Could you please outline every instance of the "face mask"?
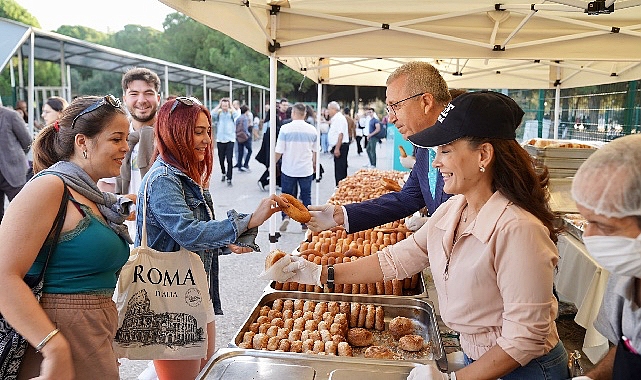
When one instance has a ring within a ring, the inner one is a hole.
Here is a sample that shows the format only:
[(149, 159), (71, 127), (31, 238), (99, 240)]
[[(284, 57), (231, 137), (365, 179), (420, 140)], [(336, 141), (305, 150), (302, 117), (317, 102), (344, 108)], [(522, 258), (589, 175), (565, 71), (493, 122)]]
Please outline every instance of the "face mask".
[(612, 273), (641, 278), (641, 234), (636, 239), (619, 236), (595, 236), (583, 237), (584, 243), (588, 251), (601, 266)]

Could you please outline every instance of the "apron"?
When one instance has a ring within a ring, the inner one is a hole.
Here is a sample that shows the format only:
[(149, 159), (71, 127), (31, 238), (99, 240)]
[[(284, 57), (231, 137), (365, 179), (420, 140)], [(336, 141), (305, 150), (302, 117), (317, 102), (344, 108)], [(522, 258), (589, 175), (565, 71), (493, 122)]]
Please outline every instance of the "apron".
[(612, 380), (625, 380), (638, 379), (641, 372), (641, 355), (631, 352), (627, 347), (624, 341), (620, 338), (617, 348), (614, 361)]

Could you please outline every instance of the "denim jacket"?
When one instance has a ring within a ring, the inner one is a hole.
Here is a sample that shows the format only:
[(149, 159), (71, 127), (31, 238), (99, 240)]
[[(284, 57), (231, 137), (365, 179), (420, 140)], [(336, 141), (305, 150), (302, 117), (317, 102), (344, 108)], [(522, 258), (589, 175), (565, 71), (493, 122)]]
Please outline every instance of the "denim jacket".
[[(198, 254), (203, 261), (206, 271), (210, 278), (210, 294), (217, 314), (222, 314), (218, 292), (218, 256), (227, 245), (236, 241), (239, 235), (246, 232), (251, 214), (240, 214), (233, 210), (227, 211), (227, 220), (214, 220), (212, 198), (208, 189), (203, 189), (184, 173), (158, 157), (153, 165), (143, 179), (138, 195), (139, 200), (144, 199), (145, 184), (147, 186), (146, 213), (147, 241), (149, 247), (164, 252), (178, 251), (181, 246)], [(137, 236), (134, 246), (139, 246), (142, 229), (143, 202), (138, 201), (137, 206)]]

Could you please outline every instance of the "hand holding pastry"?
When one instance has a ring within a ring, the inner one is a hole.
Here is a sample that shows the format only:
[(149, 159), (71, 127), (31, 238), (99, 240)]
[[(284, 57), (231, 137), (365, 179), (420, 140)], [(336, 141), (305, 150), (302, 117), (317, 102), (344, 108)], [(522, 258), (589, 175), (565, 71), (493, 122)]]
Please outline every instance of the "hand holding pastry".
[(322, 287), (320, 279), (322, 270), (322, 266), (309, 261), (298, 256), (286, 255), (290, 257), (291, 262), (284, 270), (284, 271), (294, 275), (288, 279), (291, 281), (309, 285), (314, 285)]
[(250, 221), (248, 225), (248, 229), (250, 228), (257, 227), (261, 225), (275, 213), (282, 210), (280, 209), (279, 204), (280, 199), (277, 195), (273, 194), (269, 196), (271, 197), (263, 198), (258, 206), (252, 215)]
[(265, 262), (265, 269), (259, 276), (259, 278), (264, 279), (274, 280), (278, 282), (287, 282), (295, 274), (286, 269), (291, 262), (292, 256), (285, 253), (285, 252), (278, 250), (274, 250), (267, 255)]

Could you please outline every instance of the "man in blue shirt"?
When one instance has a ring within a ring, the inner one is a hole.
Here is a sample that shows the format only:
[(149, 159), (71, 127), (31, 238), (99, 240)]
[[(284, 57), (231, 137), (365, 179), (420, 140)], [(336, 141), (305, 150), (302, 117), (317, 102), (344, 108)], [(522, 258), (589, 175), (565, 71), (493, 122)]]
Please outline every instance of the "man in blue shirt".
[[(312, 216), (308, 226), (312, 231), (321, 231), (341, 224), (350, 233), (374, 227), (409, 216), (425, 206), (431, 215), (441, 203), (451, 196), (443, 192), (443, 178), (431, 166), (429, 155), (429, 148), (416, 146), (415, 150), (416, 162), (404, 187), (399, 191), (385, 194), (376, 199), (340, 206), (331, 205), (309, 206)], [(447, 84), (436, 68), (425, 62), (408, 62), (396, 70), (388, 77), (386, 94), (387, 110), (390, 122), (394, 124), (405, 139), (412, 135), (432, 126), (451, 99)]]
[(377, 160), (376, 153), (376, 149), (382, 138), (381, 134), (382, 126), (381, 122), (375, 112), (374, 108), (370, 108), (366, 111), (367, 115), (371, 117), (367, 136), (368, 142), (366, 149), (369, 161), (370, 162), (369, 167), (374, 168), (376, 167)]

